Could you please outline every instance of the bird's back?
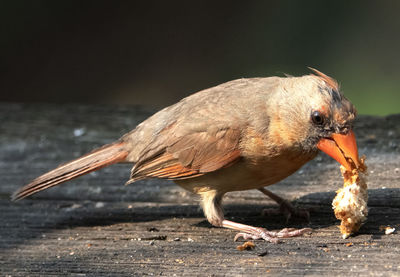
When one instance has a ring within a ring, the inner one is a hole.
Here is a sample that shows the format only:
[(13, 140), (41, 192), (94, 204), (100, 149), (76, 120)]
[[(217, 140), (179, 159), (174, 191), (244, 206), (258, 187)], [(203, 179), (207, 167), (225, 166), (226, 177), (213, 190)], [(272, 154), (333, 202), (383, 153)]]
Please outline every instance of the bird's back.
[(230, 81), (214, 87), (197, 92), (183, 99), (177, 103), (163, 109), (147, 119), (126, 135), (122, 139), (131, 145), (132, 150), (127, 159), (134, 163), (147, 154), (147, 151), (156, 152), (167, 146), (166, 143), (172, 136), (177, 137), (181, 137), (191, 133), (202, 132), (214, 132), (220, 129), (229, 127), (242, 128), (249, 123), (249, 118), (252, 117), (252, 124), (266, 124), (268, 120), (262, 112), (254, 115), (254, 111), (265, 111), (268, 107), (268, 96), (276, 92), (279, 86), (287, 78), (273, 77), (266, 78), (244, 78)]

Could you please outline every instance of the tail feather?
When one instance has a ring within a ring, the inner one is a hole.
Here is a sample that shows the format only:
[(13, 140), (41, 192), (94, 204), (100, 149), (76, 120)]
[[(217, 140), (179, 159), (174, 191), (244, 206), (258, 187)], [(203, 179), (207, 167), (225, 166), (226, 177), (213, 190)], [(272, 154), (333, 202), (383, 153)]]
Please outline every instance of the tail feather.
[(125, 142), (117, 142), (115, 143), (106, 145), (91, 152), (79, 158), (62, 165), (53, 170), (38, 177), (28, 184), (16, 191), (11, 197), (13, 201), (19, 200), (43, 190), (54, 186), (77, 177), (99, 169), (112, 164), (124, 161), (129, 153), (125, 148)]

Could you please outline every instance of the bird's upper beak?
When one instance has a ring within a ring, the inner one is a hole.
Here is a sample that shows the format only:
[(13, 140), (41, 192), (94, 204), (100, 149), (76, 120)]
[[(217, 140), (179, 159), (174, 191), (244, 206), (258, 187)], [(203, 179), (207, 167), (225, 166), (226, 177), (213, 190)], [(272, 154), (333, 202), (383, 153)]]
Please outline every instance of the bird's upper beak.
[(329, 138), (323, 138), (319, 141), (317, 145), (318, 149), (324, 152), (333, 158), (341, 164), (348, 170), (351, 171), (352, 169), (351, 163), (353, 163), (357, 169), (360, 165), (358, 155), (358, 151), (355, 136), (352, 130), (345, 135), (339, 134), (334, 134)]

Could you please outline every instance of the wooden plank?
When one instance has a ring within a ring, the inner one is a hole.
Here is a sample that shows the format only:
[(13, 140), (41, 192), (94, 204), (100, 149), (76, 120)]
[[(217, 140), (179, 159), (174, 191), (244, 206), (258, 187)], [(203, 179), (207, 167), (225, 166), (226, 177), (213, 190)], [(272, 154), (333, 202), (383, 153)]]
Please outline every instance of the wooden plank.
[(129, 175), (130, 165), (115, 165), (36, 195), (30, 199), (15, 203), (9, 201), (9, 193), (41, 173), (101, 145), (112, 141), (131, 129), (151, 113), (139, 107), (118, 107), (69, 105), (0, 103), (0, 173), (2, 177), (0, 188), (0, 275), (24, 276), (29, 275), (158, 275), (210, 275), (214, 276), (263, 275), (267, 274), (291, 276), (306, 275), (396, 275), (400, 267), (400, 245), (398, 233), (386, 236), (379, 226), (400, 227), (400, 115), (385, 117), (360, 117), (356, 125), (360, 153), (368, 156), (370, 211), (368, 221), (357, 236), (342, 241), (331, 207), (334, 191), (342, 185), (338, 164), (322, 154), (288, 179), (270, 187), (275, 192), (295, 202), (298, 206), (311, 209), (311, 223), (296, 218), (287, 224), (282, 216), (274, 215), (264, 217), (260, 215), (263, 208), (273, 208), (275, 204), (256, 191), (229, 193), (225, 199), (226, 217), (237, 221), (276, 230), (285, 227), (310, 227), (314, 229), (311, 235), (285, 240), (280, 245), (257, 241), (254, 251), (239, 251), (235, 248), (242, 242), (233, 242), (234, 231), (210, 227), (197, 204), (197, 198), (170, 182), (155, 180), (142, 181), (128, 186), (123, 186)]

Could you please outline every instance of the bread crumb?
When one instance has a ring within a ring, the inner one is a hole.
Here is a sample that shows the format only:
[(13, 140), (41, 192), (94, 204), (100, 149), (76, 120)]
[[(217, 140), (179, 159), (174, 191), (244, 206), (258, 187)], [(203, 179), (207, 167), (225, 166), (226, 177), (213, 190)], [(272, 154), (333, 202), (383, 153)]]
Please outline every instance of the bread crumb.
[(368, 199), (367, 186), (363, 172), (366, 172), (365, 157), (360, 158), (360, 167), (357, 169), (352, 162), (353, 167), (351, 171), (346, 170), (344, 166), (340, 167), (341, 172), (344, 179), (344, 183), (343, 187), (337, 191), (337, 194), (332, 203), (335, 215), (337, 219), (341, 220), (340, 230), (344, 239), (348, 238), (352, 234), (358, 231), (367, 218), (368, 212), (367, 203)]
[(386, 235), (387, 235), (391, 234), (395, 232), (396, 228), (389, 226), (388, 226), (383, 225), (379, 226), (379, 231), (382, 231), (380, 232), (384, 231)]
[(255, 248), (255, 244), (253, 242), (249, 241), (245, 242), (241, 245), (237, 246), (237, 250), (241, 251), (246, 250), (251, 250)]
[(394, 233), (396, 229), (393, 227), (387, 226), (385, 229), (385, 234), (388, 235), (389, 235)]

